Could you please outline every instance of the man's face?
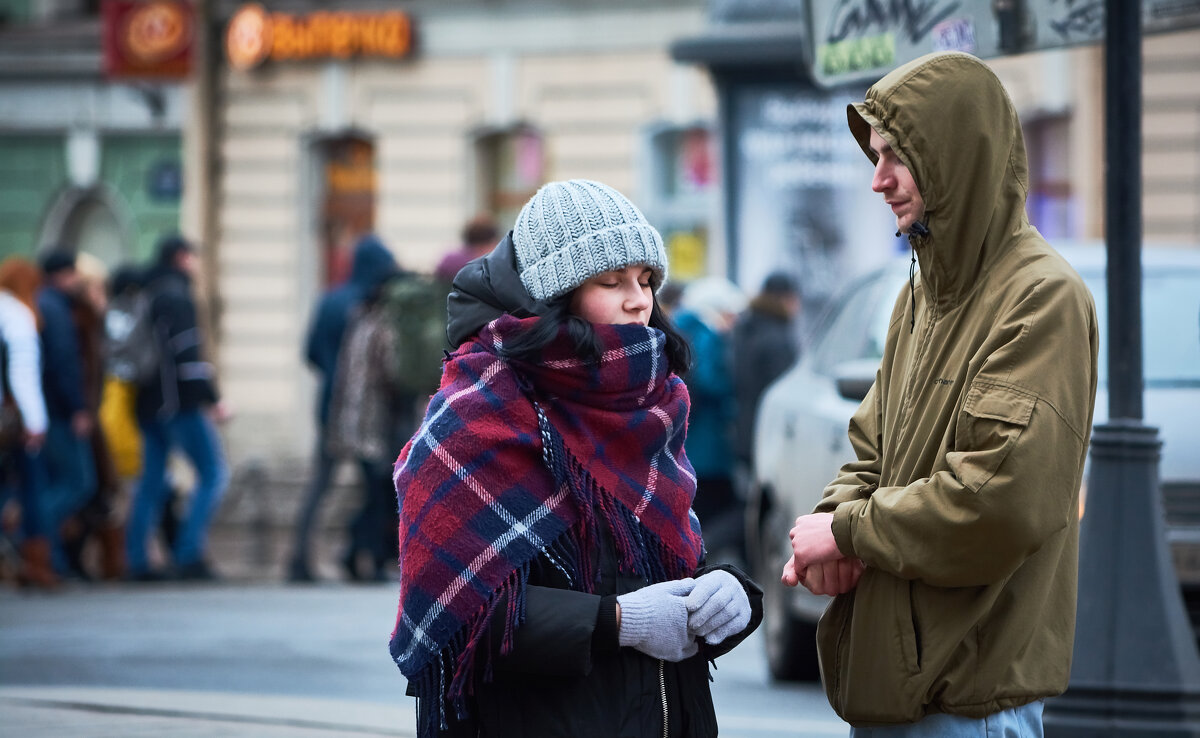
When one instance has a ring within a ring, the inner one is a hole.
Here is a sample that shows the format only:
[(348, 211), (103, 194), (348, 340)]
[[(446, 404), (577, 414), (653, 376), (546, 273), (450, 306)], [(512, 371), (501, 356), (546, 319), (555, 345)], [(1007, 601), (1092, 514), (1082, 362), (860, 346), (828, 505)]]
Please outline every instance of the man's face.
[(870, 132), (870, 148), (878, 157), (871, 189), (882, 194), (895, 216), (898, 231), (907, 233), (915, 222), (922, 219), (924, 215), (925, 205), (910, 171), (886, 141), (872, 128)]
[(74, 293), (79, 287), (81, 283), (81, 279), (79, 274), (74, 267), (69, 267), (57, 271), (47, 280), (58, 289), (66, 293)]
[(192, 277), (196, 276), (199, 266), (199, 260), (197, 255), (191, 250), (179, 251), (175, 258), (176, 267), (182, 272)]

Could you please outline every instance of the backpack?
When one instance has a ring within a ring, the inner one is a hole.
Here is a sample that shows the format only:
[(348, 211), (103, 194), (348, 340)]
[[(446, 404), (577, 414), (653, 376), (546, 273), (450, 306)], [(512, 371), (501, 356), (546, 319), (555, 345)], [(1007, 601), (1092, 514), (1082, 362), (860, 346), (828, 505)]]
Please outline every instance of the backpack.
[(106, 352), (106, 369), (108, 373), (124, 381), (139, 385), (147, 383), (158, 375), (161, 358), (161, 349), (154, 327), (151, 311), (152, 297), (143, 289), (125, 291), (115, 296), (110, 300), (105, 316)]
[(441, 379), (444, 351), (447, 347), (446, 328), (447, 324), (446, 301), (449, 290), (445, 284), (428, 276), (412, 274), (393, 279), (385, 285), (381, 297), (388, 322), (395, 328), (395, 357), (398, 390), (426, 397), (437, 391)]

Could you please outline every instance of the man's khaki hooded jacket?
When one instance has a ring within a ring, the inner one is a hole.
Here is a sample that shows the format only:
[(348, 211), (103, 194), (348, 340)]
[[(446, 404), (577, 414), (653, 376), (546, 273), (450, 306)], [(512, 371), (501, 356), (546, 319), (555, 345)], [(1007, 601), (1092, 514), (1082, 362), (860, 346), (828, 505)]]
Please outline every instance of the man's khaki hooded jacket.
[(834, 513), (833, 532), (840, 550), (867, 565), (855, 590), (835, 598), (819, 623), (818, 642), (824, 685), (837, 713), (854, 725), (905, 723), (939, 711), (977, 718), (1063, 692), (1068, 684), (1076, 607), (1079, 490), (1089, 438), (1097, 379), (1097, 322), (1092, 298), (1080, 278), (1027, 221), (1027, 163), (1020, 125), (1012, 103), (994, 73), (972, 56), (953, 53), (925, 56), (888, 74), (848, 110), (851, 129), (870, 159), (869, 128), (878, 131), (909, 169), (925, 202), (927, 234), (911, 237), (921, 271), (913, 289), (906, 283), (895, 304), (877, 380), (850, 423), (849, 434), (858, 459), (842, 467), (816, 511)]

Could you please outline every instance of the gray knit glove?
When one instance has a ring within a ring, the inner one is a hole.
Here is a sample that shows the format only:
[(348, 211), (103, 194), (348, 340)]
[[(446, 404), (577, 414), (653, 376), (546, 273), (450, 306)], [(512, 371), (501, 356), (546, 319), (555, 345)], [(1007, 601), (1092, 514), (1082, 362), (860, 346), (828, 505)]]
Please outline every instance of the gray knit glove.
[(749, 624), (751, 608), (748, 598), (740, 581), (732, 574), (723, 570), (713, 570), (695, 580), (695, 585), (685, 600), (688, 611), (688, 632), (698, 638), (703, 638), (710, 645), (719, 644), (730, 636), (740, 632)]
[(686, 597), (692, 590), (696, 580), (688, 578), (657, 583), (617, 597), (620, 610), (619, 645), (632, 647), (650, 656), (673, 662), (677, 662), (696, 654), (698, 646), (688, 628), (688, 609), (686, 605)]

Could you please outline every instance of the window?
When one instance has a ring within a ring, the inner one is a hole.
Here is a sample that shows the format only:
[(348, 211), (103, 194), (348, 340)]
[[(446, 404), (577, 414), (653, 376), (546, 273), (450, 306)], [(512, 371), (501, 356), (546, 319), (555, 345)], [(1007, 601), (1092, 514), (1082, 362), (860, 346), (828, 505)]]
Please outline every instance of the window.
[(478, 201), (482, 210), (489, 211), (505, 231), (514, 222), (521, 208), (545, 181), (546, 171), (543, 138), (537, 130), (527, 124), (483, 135), (476, 142), (476, 154), (478, 166)]
[(648, 218), (661, 232), (671, 265), (672, 281), (685, 282), (708, 274), (709, 260), (709, 218), (713, 211), (718, 183), (717, 157), (713, 132), (705, 125), (696, 124), (687, 126), (660, 126), (650, 132), (649, 170), (643, 174), (647, 185), (644, 199), (644, 210)]
[(1024, 125), (1029, 167), (1030, 187), (1027, 202), (1027, 211), (1033, 225), (1048, 239), (1070, 237), (1074, 235), (1069, 164), (1069, 119), (1063, 115), (1035, 120)]
[(353, 246), (360, 236), (374, 230), (377, 187), (374, 143), (364, 137), (349, 135), (323, 140), (316, 145), (319, 161), (319, 205), (321, 214), (319, 240), (323, 271), (323, 285), (328, 286), (340, 283), (349, 276)]

